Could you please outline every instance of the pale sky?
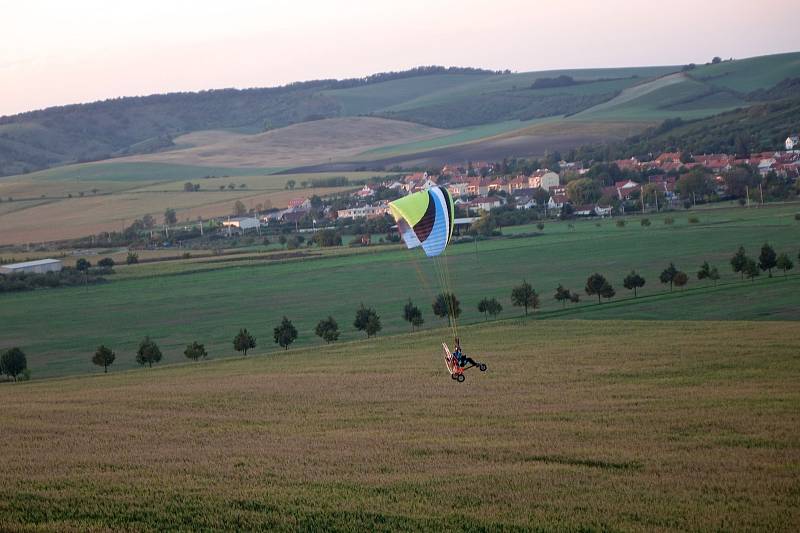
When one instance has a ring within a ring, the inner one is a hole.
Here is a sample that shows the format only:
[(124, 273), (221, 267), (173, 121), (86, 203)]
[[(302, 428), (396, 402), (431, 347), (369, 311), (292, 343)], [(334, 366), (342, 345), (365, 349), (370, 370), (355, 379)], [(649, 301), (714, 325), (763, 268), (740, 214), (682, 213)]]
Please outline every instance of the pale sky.
[(181, 0), (0, 0), (0, 115), (59, 105), (123, 96), (232, 87), (272, 86), (300, 80), (353, 77), (423, 65), (467, 66), (522, 71), (567, 68), (657, 65), (707, 62), (715, 55), (739, 58), (779, 52), (800, 51), (798, 0), (682, 0), (660, 1), (612, 0), (398, 0), (262, 0), (185, 1)]

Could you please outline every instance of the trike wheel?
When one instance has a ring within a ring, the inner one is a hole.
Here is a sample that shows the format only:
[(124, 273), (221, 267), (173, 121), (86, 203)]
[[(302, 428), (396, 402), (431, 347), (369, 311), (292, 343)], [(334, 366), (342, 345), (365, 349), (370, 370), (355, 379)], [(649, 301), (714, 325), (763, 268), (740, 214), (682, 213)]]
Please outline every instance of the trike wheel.
[(460, 383), (465, 381), (465, 376), (462, 374), (458, 374), (457, 379), (458, 382)]

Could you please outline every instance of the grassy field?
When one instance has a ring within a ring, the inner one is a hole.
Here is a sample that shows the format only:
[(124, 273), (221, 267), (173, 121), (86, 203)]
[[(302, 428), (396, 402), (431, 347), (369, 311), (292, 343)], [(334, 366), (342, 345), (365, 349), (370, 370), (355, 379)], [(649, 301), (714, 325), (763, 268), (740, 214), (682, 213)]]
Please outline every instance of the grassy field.
[(50, 531), (123, 529), (128, 530), (239, 530), (658, 531), (795, 531), (800, 523), (800, 390), (800, 348), (795, 323), (587, 321), (551, 321), (472, 326), (468, 336), (485, 339), (486, 374), (469, 372), (465, 384), (451, 382), (438, 353), (439, 334), (432, 332), (276, 354), (97, 376), (0, 386), (0, 439), (6, 459), (0, 473), (0, 529)]
[[(299, 346), (319, 345), (320, 340), (312, 334), (317, 321), (330, 314), (338, 320), (344, 341), (364, 336), (352, 328), (353, 313), (361, 302), (374, 307), (382, 317), (383, 334), (402, 333), (410, 328), (402, 319), (402, 307), (409, 297), (420, 305), (428, 328), (444, 325), (431, 314), (430, 303), (440, 287), (431, 262), (398, 247), (366, 249), (354, 254), (341, 249), (290, 261), (255, 257), (221, 263), (202, 259), (118, 268), (121, 280), (98, 286), (4, 294), (0, 308), (0, 347), (19, 345), (27, 352), (34, 376), (41, 377), (97, 371), (88, 360), (95, 347), (104, 342), (119, 352), (118, 367), (133, 368), (133, 356), (140, 339), (148, 334), (160, 343), (167, 362), (181, 362), (185, 345), (195, 340), (204, 343), (214, 357), (230, 353), (232, 338), (239, 328), (246, 327), (257, 337), (260, 350), (278, 349), (272, 342), (272, 329), (284, 314), (293, 320), (300, 333)], [(733, 208), (691, 212), (700, 218), (700, 224), (688, 224), (689, 213), (671, 214), (677, 220), (670, 226), (663, 224), (663, 215), (650, 217), (654, 225), (644, 229), (634, 217), (621, 229), (611, 219), (600, 222), (547, 223), (541, 233), (535, 227), (507, 228), (507, 232), (533, 232), (530, 236), (477, 242), (450, 246), (447, 259), (454, 289), (462, 303), (461, 324), (483, 320), (475, 306), (483, 297), (497, 297), (505, 308), (500, 318), (520, 316), (521, 310), (510, 305), (510, 289), (524, 278), (541, 294), (540, 318), (640, 318), (679, 320), (750, 319), (797, 320), (800, 316), (800, 276), (761, 278), (754, 282), (739, 281), (727, 261), (741, 243), (753, 257), (765, 241), (796, 258), (800, 247), (797, 222), (793, 219), (798, 203), (759, 209)], [(617, 289), (617, 303), (599, 305), (583, 293), (586, 277), (595, 271), (605, 274)], [(658, 274), (672, 261), (692, 277), (686, 290), (670, 292), (658, 282)], [(694, 274), (704, 259), (719, 267), (722, 278), (717, 288), (696, 282)], [(552, 295), (558, 283), (583, 295), (583, 303), (563, 311)], [(640, 272), (648, 282), (636, 300), (622, 286), (622, 279), (632, 268)], [(40, 317), (47, 316), (47, 335), (42, 335)]]
[(694, 78), (706, 82), (712, 85), (731, 89), (742, 92), (747, 92), (762, 88), (770, 88), (784, 79), (800, 77), (800, 52), (777, 54), (721, 63), (714, 65), (701, 65), (688, 73)]

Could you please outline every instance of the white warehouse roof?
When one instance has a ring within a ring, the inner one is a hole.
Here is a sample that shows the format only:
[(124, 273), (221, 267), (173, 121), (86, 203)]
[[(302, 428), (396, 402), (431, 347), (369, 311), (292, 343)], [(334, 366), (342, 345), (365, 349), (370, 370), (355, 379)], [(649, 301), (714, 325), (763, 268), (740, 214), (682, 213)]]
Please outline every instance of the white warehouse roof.
[(17, 269), (54, 264), (60, 264), (62, 260), (52, 259), (40, 259), (42, 260), (37, 260), (18, 263), (11, 264), (1, 265), (3, 268), (10, 269)]

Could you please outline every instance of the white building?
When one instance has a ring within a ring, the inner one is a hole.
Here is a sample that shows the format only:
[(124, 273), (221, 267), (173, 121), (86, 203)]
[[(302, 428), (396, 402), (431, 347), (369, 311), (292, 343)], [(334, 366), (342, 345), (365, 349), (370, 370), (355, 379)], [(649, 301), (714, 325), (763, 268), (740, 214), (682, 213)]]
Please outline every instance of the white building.
[(545, 190), (550, 190), (551, 187), (558, 187), (560, 184), (560, 178), (558, 174), (554, 172), (545, 169), (544, 171), (537, 171), (529, 178), (528, 183), (529, 188), (541, 188)]
[(384, 205), (374, 206), (367, 205), (367, 206), (358, 207), (347, 209), (337, 211), (337, 218), (368, 218), (381, 216), (388, 212), (388, 207)]
[(233, 228), (237, 228), (243, 231), (245, 231), (249, 229), (258, 228), (260, 227), (260, 223), (259, 219), (252, 217), (234, 217), (236, 218), (231, 218), (222, 222), (224, 227)]
[(460, 182), (458, 183), (450, 183), (447, 187), (448, 190), (453, 197), (463, 196), (467, 194), (469, 184), (465, 182)]
[(40, 273), (53, 272), (57, 272), (62, 270), (63, 265), (61, 260), (53, 259), (44, 259), (39, 260), (3, 265), (0, 265), (0, 274)]
[(796, 135), (791, 135), (786, 139), (785, 143), (785, 147), (788, 152), (796, 148), (800, 148), (800, 135), (794, 134)]

